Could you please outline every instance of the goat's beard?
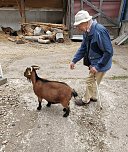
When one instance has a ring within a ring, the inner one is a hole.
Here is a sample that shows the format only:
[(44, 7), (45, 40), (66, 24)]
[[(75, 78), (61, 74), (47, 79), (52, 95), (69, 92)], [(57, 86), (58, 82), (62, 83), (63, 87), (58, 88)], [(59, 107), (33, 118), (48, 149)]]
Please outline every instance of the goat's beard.
[(27, 78), (27, 79), (31, 84), (31, 79)]

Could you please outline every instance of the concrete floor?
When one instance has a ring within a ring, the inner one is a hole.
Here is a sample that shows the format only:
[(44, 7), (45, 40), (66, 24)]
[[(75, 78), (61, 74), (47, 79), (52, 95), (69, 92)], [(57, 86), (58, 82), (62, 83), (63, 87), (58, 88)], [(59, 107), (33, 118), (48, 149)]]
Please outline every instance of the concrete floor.
[(128, 89), (128, 46), (114, 46), (113, 66), (111, 70), (107, 72), (107, 73), (99, 88), (100, 94), (100, 99), (103, 109), (100, 109), (99, 103), (91, 103), (87, 106), (83, 107), (79, 107), (75, 106), (73, 97), (70, 103), (71, 112), (68, 118), (62, 118), (63, 113), (61, 105), (52, 105), (50, 109), (46, 107), (46, 101), (44, 101), (42, 110), (39, 113), (36, 109), (38, 105), (37, 98), (34, 93), (32, 88), (32, 84), (27, 81), (23, 75), (26, 67), (37, 64), (41, 67), (38, 72), (38, 76), (52, 80), (62, 81), (67, 83), (78, 92), (81, 97), (85, 90), (85, 79), (88, 73), (88, 71), (86, 67), (82, 65), (82, 61), (79, 62), (74, 70), (69, 70), (69, 64), (75, 52), (80, 45), (80, 42), (72, 42), (68, 39), (62, 44), (55, 43), (43, 45), (36, 43), (16, 44), (13, 42), (8, 41), (6, 36), (0, 34), (0, 60), (3, 70), (4, 77), (7, 78), (7, 83), (1, 86), (0, 87), (0, 152), (74, 152), (128, 152), (128, 94), (127, 96)]

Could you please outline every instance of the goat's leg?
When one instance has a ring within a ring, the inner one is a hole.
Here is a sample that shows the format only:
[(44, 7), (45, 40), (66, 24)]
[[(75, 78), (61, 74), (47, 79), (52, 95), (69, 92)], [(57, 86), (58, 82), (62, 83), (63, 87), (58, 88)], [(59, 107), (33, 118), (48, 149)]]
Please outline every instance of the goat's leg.
[(65, 115), (64, 113), (63, 117), (67, 117), (68, 116), (70, 112), (70, 108), (68, 107), (66, 108), (65, 109)]
[(47, 102), (49, 103), (45, 106), (50, 107), (52, 103), (51, 102)]
[(63, 111), (66, 112), (66, 108), (63, 108)]
[(38, 105), (37, 110), (41, 110), (42, 106), (41, 105), (42, 99), (40, 98), (38, 98), (39, 106)]
[[(66, 112), (66, 108), (63, 108), (63, 111)], [(69, 104), (68, 105), (69, 107)]]
[(64, 108), (63, 111), (66, 113), (62, 116), (64, 117), (67, 117), (69, 115), (70, 111), (69, 103), (65, 102), (62, 103), (62, 104)]

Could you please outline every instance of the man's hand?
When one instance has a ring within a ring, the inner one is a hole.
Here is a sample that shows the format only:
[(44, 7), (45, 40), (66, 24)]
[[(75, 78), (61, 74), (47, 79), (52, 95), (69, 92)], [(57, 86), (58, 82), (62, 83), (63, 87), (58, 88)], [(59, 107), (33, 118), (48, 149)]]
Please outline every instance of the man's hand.
[(90, 73), (93, 73), (94, 74), (98, 72), (95, 67), (92, 67), (91, 65), (90, 69)]
[(72, 69), (72, 71), (75, 67), (75, 63), (71, 62), (70, 65), (70, 69)]

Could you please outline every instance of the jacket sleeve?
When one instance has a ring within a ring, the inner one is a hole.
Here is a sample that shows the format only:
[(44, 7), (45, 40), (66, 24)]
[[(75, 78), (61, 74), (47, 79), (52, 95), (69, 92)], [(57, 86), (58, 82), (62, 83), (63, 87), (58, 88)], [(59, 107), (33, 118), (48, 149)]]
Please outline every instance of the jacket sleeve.
[(86, 50), (87, 49), (86, 44), (86, 40), (85, 35), (83, 35), (83, 39), (80, 47), (77, 51), (73, 58), (72, 62), (75, 63), (76, 63), (83, 58)]
[(99, 72), (99, 68), (100, 69), (105, 66), (106, 66), (106, 65), (110, 59), (113, 55), (113, 49), (109, 34), (107, 30), (108, 29), (102, 29), (102, 30), (98, 32), (97, 37), (97, 41), (99, 48), (103, 51), (103, 55), (101, 59), (99, 60), (97, 66), (96, 64), (96, 68)]

